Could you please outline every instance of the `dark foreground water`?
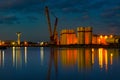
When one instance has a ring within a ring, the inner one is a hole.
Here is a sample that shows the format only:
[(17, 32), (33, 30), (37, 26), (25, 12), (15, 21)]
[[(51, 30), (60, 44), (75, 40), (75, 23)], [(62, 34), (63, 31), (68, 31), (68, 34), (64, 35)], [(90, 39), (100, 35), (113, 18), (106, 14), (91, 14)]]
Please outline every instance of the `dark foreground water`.
[(120, 80), (120, 50), (111, 48), (112, 49), (98, 48), (48, 48), (38, 47), (34, 48), (28, 47), (22, 47), (24, 48), (16, 47), (18, 48), (12, 47), (14, 48), (9, 48), (5, 50), (0, 50), (0, 80)]

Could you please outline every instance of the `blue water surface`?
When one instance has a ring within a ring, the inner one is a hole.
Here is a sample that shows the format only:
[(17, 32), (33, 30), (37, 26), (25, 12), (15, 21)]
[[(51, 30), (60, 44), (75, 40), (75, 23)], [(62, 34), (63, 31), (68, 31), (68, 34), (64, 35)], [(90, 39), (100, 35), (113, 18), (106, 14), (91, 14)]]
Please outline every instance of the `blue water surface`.
[(12, 47), (4, 50), (0, 50), (0, 80), (120, 80), (120, 50), (115, 48), (59, 48), (41, 47)]

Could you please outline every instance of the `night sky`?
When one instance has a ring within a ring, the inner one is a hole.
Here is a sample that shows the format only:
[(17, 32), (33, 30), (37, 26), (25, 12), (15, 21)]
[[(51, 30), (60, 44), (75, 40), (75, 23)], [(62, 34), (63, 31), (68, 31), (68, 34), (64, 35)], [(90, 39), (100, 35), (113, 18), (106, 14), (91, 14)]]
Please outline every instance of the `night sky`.
[(22, 34), (21, 40), (34, 41), (48, 41), (49, 39), (49, 34), (46, 16), (45, 15), (45, 8), (46, 4), (48, 6), (50, 11), (51, 21), (52, 25), (54, 24), (55, 16), (58, 17), (58, 31), (59, 33), (61, 29), (75, 29), (80, 26), (87, 27), (85, 26), (89, 26), (93, 27), (93, 33), (96, 34), (115, 34), (120, 35), (120, 0), (0, 0), (0, 40), (15, 40), (17, 39), (16, 32), (21, 32)]

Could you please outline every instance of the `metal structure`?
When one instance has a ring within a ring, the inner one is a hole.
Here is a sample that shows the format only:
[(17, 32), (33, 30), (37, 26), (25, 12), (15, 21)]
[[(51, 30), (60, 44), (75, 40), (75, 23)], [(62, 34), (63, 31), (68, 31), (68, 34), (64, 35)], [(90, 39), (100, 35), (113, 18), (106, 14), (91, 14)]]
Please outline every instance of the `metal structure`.
[(20, 40), (21, 32), (18, 32), (16, 33), (18, 38), (17, 41), (19, 47), (20, 45)]
[(47, 6), (45, 8), (46, 17), (47, 17), (48, 26), (50, 37), (50, 44), (54, 44), (57, 45), (57, 37), (58, 39), (57, 34), (57, 29), (56, 31), (57, 27), (58, 20), (57, 16), (55, 20), (54, 29), (52, 33), (51, 22), (50, 21), (49, 10)]

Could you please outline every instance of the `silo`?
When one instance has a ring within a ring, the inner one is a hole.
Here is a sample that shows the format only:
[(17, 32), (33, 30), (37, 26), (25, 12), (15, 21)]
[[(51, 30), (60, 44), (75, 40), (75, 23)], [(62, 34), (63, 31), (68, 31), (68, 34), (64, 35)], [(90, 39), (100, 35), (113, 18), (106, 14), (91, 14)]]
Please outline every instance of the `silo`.
[(74, 29), (70, 29), (68, 30), (67, 39), (67, 44), (73, 44), (74, 42), (74, 37), (75, 33)]
[(85, 28), (83, 27), (78, 27), (77, 30), (77, 32), (78, 44), (85, 44)]
[(60, 44), (63, 45), (75, 44), (76, 42), (76, 38), (77, 40), (76, 35), (74, 29), (65, 29), (61, 31), (60, 36)]
[(67, 40), (67, 30), (65, 30), (67, 29), (63, 30), (63, 35), (62, 42), (63, 40), (63, 45), (66, 45), (67, 41), (66, 38)]
[(62, 41), (62, 30), (60, 33), (60, 46), (63, 42)]
[(85, 27), (85, 44), (92, 44), (92, 27)]
[(65, 45), (67, 41), (66, 40), (66, 34), (67, 30), (65, 29), (61, 31), (60, 36), (60, 43), (61, 45)]

